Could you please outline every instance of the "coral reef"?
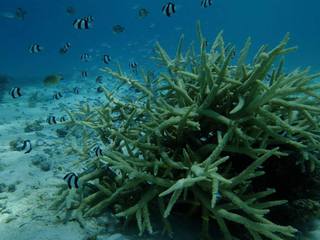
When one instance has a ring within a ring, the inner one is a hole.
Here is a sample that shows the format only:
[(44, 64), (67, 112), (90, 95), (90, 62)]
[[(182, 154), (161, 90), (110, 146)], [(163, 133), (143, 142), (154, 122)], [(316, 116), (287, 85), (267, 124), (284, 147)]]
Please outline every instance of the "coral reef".
[[(145, 232), (153, 233), (152, 218), (159, 216), (164, 223), (164, 231), (172, 235), (170, 216), (180, 210), (183, 214), (198, 216), (202, 223), (201, 239), (210, 239), (211, 228), (214, 224), (218, 226), (225, 240), (238, 239), (268, 239), (279, 240), (294, 237), (296, 231), (293, 227), (280, 225), (268, 218), (274, 207), (287, 204), (287, 200), (278, 198), (272, 185), (265, 184), (275, 174), (288, 174), (285, 166), (279, 169), (271, 169), (269, 165), (290, 162), (304, 173), (312, 172), (319, 162), (319, 106), (320, 96), (318, 92), (320, 85), (314, 81), (320, 74), (309, 74), (309, 69), (297, 69), (291, 72), (284, 72), (284, 60), (280, 57), (296, 49), (286, 47), (289, 38), (288, 34), (275, 48), (269, 50), (266, 45), (261, 46), (251, 62), (247, 63), (247, 57), (252, 40), (247, 40), (237, 59), (235, 49), (231, 44), (225, 44), (221, 32), (214, 40), (210, 49), (198, 22), (197, 30), (200, 48), (197, 54), (193, 43), (184, 54), (182, 50), (183, 36), (180, 38), (174, 59), (157, 43), (154, 60), (159, 62), (160, 74), (146, 74), (141, 70), (143, 82), (126, 75), (119, 66), (117, 72), (105, 67), (101, 70), (119, 80), (119, 87), (111, 92), (103, 88), (107, 103), (95, 109), (86, 104), (77, 112), (66, 110), (71, 120), (68, 125), (75, 129), (83, 128), (82, 150), (75, 143), (66, 153), (79, 153), (81, 162), (86, 164), (89, 170), (80, 174), (80, 189), (70, 192), (65, 185), (58, 194), (59, 198), (51, 207), (66, 211), (66, 218), (75, 217), (82, 223), (83, 217), (99, 215), (111, 208), (117, 217), (135, 221), (141, 234)], [(136, 90), (135, 101), (127, 102), (124, 97), (116, 97), (118, 89), (128, 86)], [(89, 152), (97, 143), (96, 135), (104, 145), (103, 154), (92, 157)], [(70, 200), (76, 192), (77, 200)]]

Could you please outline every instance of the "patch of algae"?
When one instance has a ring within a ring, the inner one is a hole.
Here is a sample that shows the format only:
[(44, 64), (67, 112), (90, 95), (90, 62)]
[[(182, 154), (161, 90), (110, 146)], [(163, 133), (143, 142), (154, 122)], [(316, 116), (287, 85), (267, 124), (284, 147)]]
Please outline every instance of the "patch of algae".
[[(165, 232), (172, 234), (169, 216), (178, 205), (189, 206), (185, 209), (197, 209), (201, 213), (202, 229), (201, 239), (209, 239), (210, 225), (217, 224), (226, 240), (235, 239), (234, 225), (245, 229), (249, 239), (268, 239), (279, 240), (294, 237), (296, 230), (290, 226), (281, 226), (269, 221), (267, 215), (272, 207), (285, 204), (286, 200), (271, 199), (274, 189), (254, 191), (252, 187), (253, 183), (259, 182), (259, 176), (266, 174), (263, 167), (266, 161), (279, 161), (293, 153), (297, 157), (292, 159), (303, 169), (313, 170), (318, 163), (320, 137), (319, 130), (320, 96), (318, 92), (320, 84), (313, 82), (320, 74), (309, 74), (307, 69), (297, 69), (289, 73), (283, 72), (284, 60), (278, 58), (296, 49), (286, 47), (289, 37), (285, 36), (278, 46), (270, 50), (265, 45), (260, 48), (250, 64), (245, 63), (251, 43), (249, 38), (245, 44), (235, 65), (235, 48), (225, 44), (221, 32), (208, 50), (198, 22), (197, 29), (200, 46), (199, 55), (192, 44), (184, 55), (182, 51), (183, 34), (179, 41), (175, 58), (170, 58), (168, 53), (157, 43), (155, 60), (159, 62), (165, 70), (153, 79), (142, 71), (144, 84), (125, 75), (119, 68), (117, 72), (105, 67), (101, 70), (121, 81), (122, 86), (127, 85), (139, 91), (137, 102), (127, 102), (114, 96), (116, 92), (110, 92), (104, 88), (107, 104), (93, 109), (86, 105), (78, 112), (67, 111), (71, 119), (70, 125), (84, 127), (83, 148), (81, 154), (81, 161), (88, 161), (93, 170), (80, 175), (80, 201), (76, 204), (66, 203), (65, 198), (70, 194), (66, 187), (58, 193), (63, 196), (52, 207), (72, 209), (81, 222), (84, 216), (93, 216), (103, 214), (107, 208), (115, 209), (117, 218), (135, 219), (141, 235), (145, 232), (153, 233), (151, 214), (158, 214), (162, 216)], [(95, 132), (108, 149), (100, 156), (93, 160), (88, 157), (90, 147), (94, 144), (90, 137), (89, 131)], [(91, 190), (86, 192), (85, 188), (90, 182)], [(111, 168), (116, 174), (110, 174)]]

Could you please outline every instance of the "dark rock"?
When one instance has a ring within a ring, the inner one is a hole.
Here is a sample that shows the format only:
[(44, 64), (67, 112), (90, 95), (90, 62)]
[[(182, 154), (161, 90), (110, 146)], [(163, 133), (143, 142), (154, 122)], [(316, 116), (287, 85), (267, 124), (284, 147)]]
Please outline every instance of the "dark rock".
[(65, 128), (60, 128), (56, 130), (56, 133), (58, 137), (63, 138), (68, 134), (68, 130)]
[(49, 171), (51, 168), (51, 164), (49, 162), (45, 161), (44, 161), (40, 163), (40, 169), (44, 171)]
[(0, 193), (8, 191), (7, 190), (7, 185), (4, 183), (0, 183)]
[(22, 149), (23, 143), (23, 139), (21, 138), (16, 139), (18, 140), (13, 140), (9, 142), (10, 150), (15, 151), (21, 151)]
[(11, 184), (8, 186), (8, 190), (6, 191), (11, 192), (15, 192), (16, 191), (16, 187), (15, 184)]
[(41, 126), (41, 121), (39, 120), (34, 121), (33, 123), (27, 124), (25, 128), (24, 129), (25, 132), (28, 132), (39, 131), (43, 130), (44, 126), (42, 124)]
[(32, 161), (31, 159), (33, 165), (37, 166), (41, 164), (42, 162), (46, 161), (46, 157), (42, 155), (35, 155), (32, 159)]

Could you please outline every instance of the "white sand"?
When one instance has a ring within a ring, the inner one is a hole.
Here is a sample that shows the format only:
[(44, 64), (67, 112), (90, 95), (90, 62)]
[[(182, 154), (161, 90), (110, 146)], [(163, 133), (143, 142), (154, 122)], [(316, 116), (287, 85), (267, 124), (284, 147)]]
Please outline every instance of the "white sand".
[[(62, 179), (65, 173), (76, 159), (76, 156), (66, 157), (63, 152), (64, 148), (62, 139), (57, 137), (55, 131), (59, 126), (52, 126), (45, 123), (47, 117), (51, 114), (58, 116), (66, 115), (59, 106), (60, 103), (66, 104), (71, 107), (86, 97), (89, 91), (97, 98), (102, 98), (96, 93), (88, 85), (81, 89), (83, 95), (75, 95), (71, 93), (66, 94), (62, 99), (54, 101), (52, 97), (55, 89), (43, 90), (39, 91), (43, 101), (38, 102), (37, 106), (33, 108), (28, 107), (28, 99), (32, 93), (38, 90), (34, 88), (22, 88), (23, 96), (17, 99), (13, 99), (9, 96), (5, 96), (4, 101), (0, 106), (0, 184), (15, 185), (16, 189), (14, 192), (3, 191), (0, 195), (0, 239), (29, 240), (33, 239), (38, 240), (84, 240), (93, 235), (102, 229), (94, 221), (88, 220), (91, 224), (90, 228), (86, 229), (81, 228), (78, 222), (71, 221), (64, 224), (57, 221), (56, 212), (49, 210), (49, 207), (56, 198), (54, 195), (57, 191), (60, 184), (65, 184)], [(20, 137), (25, 140), (30, 139), (33, 145), (33, 149), (29, 154), (24, 154), (24, 151), (20, 152), (10, 150), (9, 142)], [(51, 165), (51, 171), (43, 171), (39, 167), (32, 164), (32, 159), (36, 158), (39, 154), (48, 158)], [(32, 132), (28, 133), (24, 132), (24, 128), (27, 124), (39, 119), (43, 121), (44, 129), (39, 132)], [(42, 146), (36, 146), (35, 143), (40, 139), (46, 143)], [(119, 234), (109, 239), (128, 239)], [(52, 157), (45, 153), (48, 149), (52, 151)]]

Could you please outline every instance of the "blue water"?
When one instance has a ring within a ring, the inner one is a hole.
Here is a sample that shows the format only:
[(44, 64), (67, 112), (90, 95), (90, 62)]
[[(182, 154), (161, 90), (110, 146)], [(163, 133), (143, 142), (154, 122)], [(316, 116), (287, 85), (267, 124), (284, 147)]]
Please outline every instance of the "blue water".
[[(24, 20), (8, 19), (1, 17), (0, 73), (8, 74), (17, 79), (26, 80), (31, 84), (41, 82), (44, 76), (51, 73), (61, 73), (67, 76), (77, 74), (82, 70), (97, 72), (98, 68), (104, 65), (101, 59), (103, 54), (109, 54), (112, 58), (113, 65), (116, 61), (127, 68), (129, 61), (134, 61), (147, 68), (151, 65), (149, 59), (155, 41), (158, 41), (173, 54), (179, 35), (183, 32), (186, 37), (186, 44), (196, 39), (195, 30), (195, 20), (201, 20), (204, 32), (208, 40), (212, 40), (220, 30), (224, 31), (225, 42), (234, 43), (239, 50), (248, 36), (252, 37), (253, 43), (253, 54), (260, 44), (268, 43), (272, 47), (280, 41), (286, 32), (291, 32), (290, 46), (299, 46), (298, 51), (289, 55), (287, 59), (287, 67), (292, 68), (300, 66), (311, 66), (313, 70), (319, 70), (320, 43), (320, 2), (316, 0), (301, 1), (289, 0), (213, 0), (213, 5), (206, 9), (200, 7), (200, 0), (173, 0), (177, 7), (176, 14), (169, 18), (162, 14), (161, 6), (169, 1), (129, 0), (117, 1), (103, 0), (0, 0), (0, 12), (13, 12), (19, 6), (28, 12)], [(92, 15), (95, 19), (93, 28), (88, 30), (78, 30), (73, 28), (72, 23), (75, 18)], [(29, 54), (28, 47), (33, 43), (38, 43), (45, 48), (43, 52), (36, 54)], [(69, 53), (61, 56), (58, 51), (66, 42), (70, 42), (72, 46)], [(80, 62), (80, 55), (85, 52), (89, 52), (94, 56), (89, 63)], [(140, 7), (146, 8), (151, 14), (143, 19), (138, 18), (137, 12)], [(119, 24), (125, 27), (125, 32), (118, 34), (114, 34), (111, 26)], [(76, 8), (76, 13), (72, 16), (67, 14), (65, 9), (69, 6)]]

